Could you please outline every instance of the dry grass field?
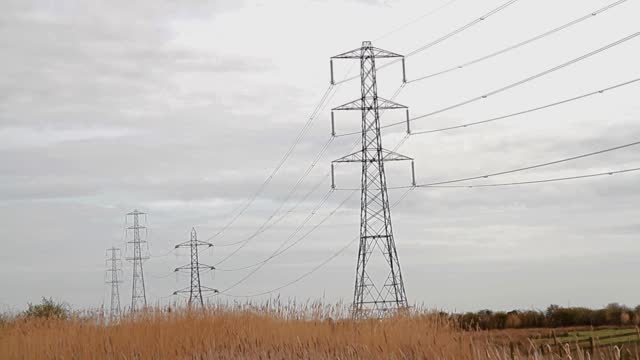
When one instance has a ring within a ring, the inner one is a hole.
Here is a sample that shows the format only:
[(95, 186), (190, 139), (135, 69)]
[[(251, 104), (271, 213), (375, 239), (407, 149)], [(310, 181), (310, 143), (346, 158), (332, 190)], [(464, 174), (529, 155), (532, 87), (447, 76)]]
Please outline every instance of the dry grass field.
[[(479, 331), (462, 331), (446, 317), (432, 313), (419, 311), (382, 320), (350, 320), (343, 306), (327, 306), (320, 304), (272, 304), (258, 306), (248, 304), (212, 306), (203, 311), (190, 311), (167, 308), (153, 310), (111, 322), (100, 316), (73, 316), (67, 319), (45, 318), (17, 318), (0, 325), (0, 359), (479, 359), (639, 359), (637, 342), (619, 347), (603, 346), (593, 351), (570, 344), (554, 346), (539, 346), (519, 333)], [(504, 341), (513, 334), (513, 341)]]

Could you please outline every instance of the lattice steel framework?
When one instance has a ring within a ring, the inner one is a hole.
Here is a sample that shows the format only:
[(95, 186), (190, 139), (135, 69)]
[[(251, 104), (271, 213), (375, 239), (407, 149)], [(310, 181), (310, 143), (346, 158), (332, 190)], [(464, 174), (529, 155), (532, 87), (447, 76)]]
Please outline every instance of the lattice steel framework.
[(134, 312), (147, 306), (146, 292), (143, 267), (143, 262), (149, 258), (148, 256), (144, 256), (142, 250), (142, 244), (147, 244), (146, 237), (143, 239), (140, 232), (142, 230), (147, 230), (146, 226), (140, 225), (140, 215), (147, 215), (144, 213), (136, 210), (127, 214), (127, 218), (132, 216), (133, 220), (133, 225), (128, 227), (128, 230), (133, 232), (133, 240), (128, 242), (128, 243), (133, 245), (133, 256), (125, 258), (133, 263), (132, 297), (131, 304), (131, 311)]
[(120, 316), (121, 312), (119, 288), (119, 284), (123, 282), (120, 280), (121, 267), (122, 263), (121, 256), (121, 249), (113, 247), (108, 249), (107, 250), (107, 259), (108, 267), (106, 271), (106, 283), (111, 285), (111, 289), (110, 310), (109, 315), (111, 320), (113, 320)]
[(203, 292), (213, 292), (217, 294), (218, 290), (201, 285), (200, 274), (200, 270), (214, 270), (214, 266), (207, 265), (199, 262), (198, 247), (205, 247), (209, 248), (213, 246), (211, 243), (198, 240), (195, 228), (192, 229), (189, 241), (176, 245), (175, 248), (182, 248), (186, 247), (190, 248), (190, 252), (191, 260), (189, 264), (177, 268), (173, 271), (190, 271), (190, 286), (181, 290), (175, 291), (173, 295), (177, 295), (181, 293), (189, 293), (188, 305), (192, 307), (194, 303), (204, 308)]
[(331, 58), (331, 81), (334, 82), (333, 71), (333, 59), (360, 59), (361, 98), (333, 109), (334, 110), (360, 110), (362, 121), (362, 145), (360, 150), (332, 162), (332, 187), (335, 187), (333, 172), (335, 163), (345, 163), (358, 162), (362, 164), (361, 185), (361, 210), (360, 239), (354, 291), (353, 310), (355, 316), (384, 316), (401, 309), (407, 309), (408, 303), (393, 235), (384, 164), (387, 161), (414, 161), (409, 157), (383, 149), (380, 131), (380, 109), (407, 109), (407, 107), (385, 99), (379, 98), (377, 94), (376, 65), (376, 58), (401, 58), (404, 82), (404, 56), (373, 47), (370, 41), (364, 41), (361, 48), (335, 56)]

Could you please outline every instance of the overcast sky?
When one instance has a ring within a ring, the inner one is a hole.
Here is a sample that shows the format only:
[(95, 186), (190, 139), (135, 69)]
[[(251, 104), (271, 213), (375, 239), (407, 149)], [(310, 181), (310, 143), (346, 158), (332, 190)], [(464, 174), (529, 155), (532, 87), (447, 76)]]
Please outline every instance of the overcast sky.
[[(173, 291), (188, 285), (187, 278), (172, 274), (172, 269), (189, 261), (185, 251), (171, 253), (173, 245), (187, 240), (193, 226), (203, 241), (215, 234), (256, 191), (298, 135), (329, 84), (329, 57), (359, 47), (363, 39), (389, 51), (406, 54), (460, 27), (499, 6), (504, 0), (431, 0), (135, 1), (0, 1), (0, 266), (0, 310), (19, 310), (47, 295), (81, 309), (108, 304), (108, 287), (104, 284), (105, 248), (118, 245), (130, 257), (123, 234), (124, 214), (136, 208), (148, 213), (149, 260), (145, 264), (148, 302), (167, 304)], [(607, 177), (543, 184), (490, 188), (416, 189), (392, 211), (395, 235), (409, 302), (449, 310), (544, 308), (549, 304), (599, 306), (612, 302), (640, 305), (637, 281), (640, 253), (640, 178), (634, 172)], [(411, 137), (398, 151), (416, 159), (416, 175), (420, 183), (477, 175), (550, 161), (640, 140), (640, 82), (568, 104), (483, 125)], [(415, 117), (481, 95), (565, 62), (637, 32), (640, 1), (630, 0), (568, 29), (484, 62), (406, 86), (397, 98)], [(413, 122), (415, 132), (486, 119), (584, 94), (639, 77), (640, 36), (566, 68), (477, 102)], [(408, 80), (481, 57), (600, 9), (614, 0), (522, 0), (438, 45), (407, 59)], [(241, 217), (213, 242), (219, 246), (251, 237), (278, 207), (330, 137), (330, 108), (360, 97), (358, 80), (336, 87), (325, 108), (280, 171)], [(247, 296), (277, 288), (314, 268), (359, 234), (359, 201), (357, 193), (315, 231), (228, 293)], [(218, 266), (221, 270), (245, 266), (264, 260), (283, 243), (331, 188), (326, 176), (330, 161), (350, 152), (357, 137), (338, 137), (282, 209), (292, 212)], [(301, 281), (277, 291), (272, 296), (351, 301), (357, 251), (355, 243), (325, 266)], [(640, 167), (638, 148), (630, 148), (555, 166), (489, 179), (483, 183), (542, 179)], [(379, 96), (389, 98), (401, 84), (401, 68), (397, 65), (379, 70)], [(297, 240), (338, 206), (350, 193), (336, 190), (292, 241)], [(224, 290), (250, 271), (219, 271), (203, 276), (203, 284)], [(387, 179), (392, 186), (410, 185), (409, 163), (388, 166)], [(358, 186), (359, 166), (340, 166), (336, 185), (345, 188)], [(216, 264), (238, 247), (222, 246), (201, 252), (201, 262)], [(359, 130), (359, 114), (337, 114), (337, 133)], [(392, 150), (402, 137), (402, 126), (384, 130), (383, 145)], [(130, 304), (131, 266), (125, 262), (121, 295), (123, 305)], [(336, 78), (358, 74), (358, 63), (342, 62), (336, 66)], [(403, 120), (402, 112), (382, 115), (382, 124)], [(403, 190), (389, 190), (392, 203), (402, 195)], [(321, 181), (316, 191), (301, 201)]]

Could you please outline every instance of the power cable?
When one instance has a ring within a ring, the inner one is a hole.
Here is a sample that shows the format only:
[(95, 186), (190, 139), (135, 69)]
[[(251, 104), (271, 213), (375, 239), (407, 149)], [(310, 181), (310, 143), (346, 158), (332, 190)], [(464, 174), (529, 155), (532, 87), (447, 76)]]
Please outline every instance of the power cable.
[(416, 135), (433, 133), (457, 129), (483, 124), (526, 114), (553, 107), (582, 99), (595, 95), (602, 94), (608, 91), (636, 83), (636, 82), (640, 81), (640, 78), (637, 78), (612, 86), (591, 92), (581, 95), (540, 106), (500, 116), (478, 121), (466, 123), (459, 125), (435, 129), (412, 132), (411, 135)]
[(219, 230), (212, 236), (205, 241), (210, 241), (223, 233), (236, 222), (239, 217), (248, 209), (259, 195), (260, 195), (286, 162), (309, 129), (310, 129), (311, 125), (319, 115), (320, 111), (334, 87), (334, 85), (329, 85), (318, 104), (293, 143), (279, 161), (268, 177), (263, 182), (258, 188), (258, 190), (249, 198), (245, 204), (241, 206), (239, 211)]
[[(279, 207), (275, 209), (263, 224), (250, 236), (242, 240), (236, 242), (216, 245), (219, 246), (226, 246), (241, 245), (226, 256), (216, 264), (216, 266), (223, 263), (244, 248), (251, 240), (270, 228), (285, 217), (288, 213), (279, 219), (274, 223), (268, 224), (284, 206), (317, 164), (335, 138), (331, 136), (314, 159), (311, 164), (293, 187), (288, 192), (284, 201), (282, 201)], [(323, 97), (323, 99), (319, 105), (315, 110), (315, 114), (319, 115), (324, 109), (336, 93), (332, 92), (329, 97)], [(299, 201), (294, 207), (295, 208), (309, 196), (317, 188), (318, 184)], [(353, 64), (347, 72), (346, 77), (350, 73), (353, 68)]]
[[(503, 92), (541, 77), (574, 64), (580, 61), (588, 58), (634, 38), (640, 35), (639, 31), (607, 45), (591, 52), (534, 75), (510, 84), (482, 95), (464, 101), (426, 114), (410, 118), (409, 121), (413, 121), (435, 115), (481, 100), (485, 99), (493, 95)], [(387, 128), (399, 125), (406, 124), (406, 121), (401, 121), (381, 126), (381, 128)]]
[[(592, 52), (527, 78), (474, 98), (416, 117), (410, 118), (409, 121), (413, 121), (438, 114), (481, 100), (538, 78), (587, 58), (637, 36), (640, 35), (640, 31), (629, 36)], [(485, 120), (448, 127), (431, 130), (413, 132), (409, 135), (415, 135), (456, 129), (486, 123), (491, 122), (532, 112), (563, 104), (606, 92), (607, 91), (635, 83), (640, 80), (640, 78), (636, 78), (613, 86), (589, 93), (538, 107), (521, 111), (514, 113)], [(400, 125), (406, 125), (406, 121), (401, 121), (381, 126), (382, 129)], [(343, 137), (356, 135), (361, 133), (358, 131), (351, 132), (335, 135), (335, 137)]]
[[(569, 66), (621, 44), (634, 38), (640, 35), (639, 31), (623, 38), (598, 49), (549, 69), (534, 75), (482, 95), (444, 108), (433, 112), (411, 118), (410, 121), (414, 121), (460, 107), (470, 103), (485, 99), (491, 96), (508, 90), (518, 86), (529, 82), (549, 74)], [(405, 121), (383, 126), (381, 128), (385, 128), (401, 124), (405, 124)]]
[(519, 0), (511, 0), (502, 4), (498, 7), (494, 9), (480, 17), (461, 27), (449, 33), (444, 36), (433, 41), (412, 51), (405, 55), (405, 57), (410, 57), (425, 50), (434, 46), (452, 37), (485, 20), (491, 16), (499, 12), (518, 1)]
[(406, 28), (440, 11), (458, 1), (459, 0), (450, 0), (444, 4), (418, 17), (393, 29), (374, 39), (374, 41), (378, 41)]
[[(306, 238), (318, 228), (322, 225), (352, 197), (355, 193), (355, 191), (350, 194), (332, 211), (306, 233), (301, 237), (287, 247), (282, 249), (304, 226), (325, 202), (327, 200), (323, 198), (316, 206), (310, 215), (298, 227), (290, 237), (286, 240), (266, 259), (257, 263), (233, 269), (226, 269), (221, 271), (235, 271), (248, 269), (257, 266), (258, 268), (254, 270), (234, 284), (221, 292), (223, 293), (238, 285), (246, 280), (261, 268), (269, 261), (275, 257), (280, 255)], [(404, 84), (392, 95), (392, 100), (398, 96), (404, 86)], [(406, 193), (401, 196), (400, 200), (406, 198)], [(355, 140), (353, 146), (357, 146), (358, 140)], [(331, 174), (327, 173), (324, 178), (326, 178)], [(322, 183), (323, 178), (318, 185)], [(399, 202), (398, 200), (393, 206)]]
[[(310, 270), (298, 277), (282, 285), (267, 291), (262, 292), (253, 294), (245, 295), (238, 295), (226, 293), (220, 294), (228, 297), (241, 298), (248, 298), (270, 294), (297, 283), (314, 273), (323, 267), (335, 258), (341, 254), (354, 243), (359, 240), (359, 236), (352, 239), (344, 246), (327, 258)], [(406, 196), (415, 188), (408, 188), (402, 196), (389, 208), (393, 208), (406, 198)]]
[(514, 169), (482, 175), (452, 180), (449, 180), (417, 185), (416, 187), (426, 187), (467, 181), (481, 179), (524, 171), (544, 167), (566, 162), (584, 158), (602, 154), (634, 146), (640, 145), (640, 141), (634, 142), (614, 147), (579, 155), (534, 165)]
[[(488, 178), (503, 175), (539, 168), (589, 157), (630, 147), (640, 145), (640, 141), (630, 143), (588, 153), (561, 159), (514, 169), (470, 177), (448, 180), (415, 185), (415, 187), (433, 187), (448, 184)], [(390, 187), (387, 189), (403, 189), (410, 188), (407, 186), (400, 186), (396, 187)], [(355, 189), (346, 189), (335, 189), (338, 190), (346, 191), (357, 190)]]
[(430, 74), (419, 77), (412, 80), (408, 81), (410, 83), (435, 77), (441, 75), (473, 65), (511, 51), (539, 40), (554, 34), (592, 18), (599, 14), (604, 12), (627, 1), (628, 0), (619, 0), (600, 9), (589, 13), (581, 17), (553, 29), (497, 51), (470, 61)]
[[(457, 185), (442, 185), (426, 186), (426, 187), (439, 188), (471, 188), (492, 187), (496, 187), (520, 185), (535, 184), (571, 180), (589, 178), (610, 175), (633, 172), (640, 170), (640, 168), (632, 168), (630, 169), (619, 170), (583, 175), (571, 176), (567, 177), (551, 178), (535, 180), (502, 183), (486, 184)], [(419, 185), (416, 187), (425, 187)]]
[[(215, 247), (222, 247), (233, 246), (242, 244), (243, 245), (247, 243), (256, 236), (261, 233), (269, 223), (277, 214), (284, 206), (289, 200), (301, 184), (311, 171), (317, 164), (321, 157), (328, 148), (332, 142), (334, 138), (329, 138), (327, 142), (323, 146), (320, 151), (311, 164), (302, 176), (298, 180), (294, 186), (290, 189), (284, 199), (280, 204), (258, 228), (254, 233), (245, 239), (230, 243), (216, 244)], [(231, 255), (237, 253), (243, 246), (235, 250)]]
[[(226, 256), (221, 260), (217, 262), (214, 266), (218, 266), (226, 261), (234, 255), (248, 243), (249, 242), (245, 242), (242, 246), (236, 249)], [(324, 204), (329, 197), (332, 193), (331, 189), (330, 191), (329, 189), (324, 195), (319, 203), (319, 205)], [(248, 238), (250, 240), (258, 236), (262, 232), (257, 232), (253, 234)], [(311, 214), (315, 214), (313, 213), (317, 210), (312, 210)]]
[[(446, 40), (464, 31), (485, 20), (489, 17), (497, 13), (518, 1), (519, 0), (510, 0), (480, 17), (461, 27), (435, 40), (412, 51), (405, 55), (404, 58), (407, 58), (412, 56), (445, 41)], [(390, 61), (378, 67), (378, 71), (379, 70), (396, 63), (402, 59)], [(336, 83), (336, 85), (358, 78), (358, 76), (353, 76), (344, 79)]]
[[(352, 192), (335, 208), (326, 216), (312, 228), (309, 231), (285, 248), (283, 248), (286, 243), (294, 237), (292, 236), (286, 241), (282, 243), (280, 247), (275, 251), (257, 267), (242, 278), (230, 286), (219, 292), (223, 294), (241, 284), (258, 271), (272, 259), (283, 253), (300, 242), (306, 238), (319, 227), (322, 225), (330, 218), (341, 208), (345, 205), (344, 204), (357, 192)], [(297, 234), (302, 228), (306, 224), (306, 220), (305, 223), (300, 226), (293, 235)], [(311, 218), (310, 216), (307, 220)]]

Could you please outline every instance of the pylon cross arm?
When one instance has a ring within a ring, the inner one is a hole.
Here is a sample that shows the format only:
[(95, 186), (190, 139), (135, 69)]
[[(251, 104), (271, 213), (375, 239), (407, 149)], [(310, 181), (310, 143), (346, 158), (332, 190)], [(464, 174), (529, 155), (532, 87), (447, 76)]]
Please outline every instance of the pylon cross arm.
[(188, 241), (175, 245), (175, 248), (185, 248), (193, 246), (204, 246), (211, 247), (215, 246), (211, 243), (198, 240), (194, 241), (188, 240), (190, 241)]
[[(382, 148), (382, 161), (409, 161), (413, 160), (413, 158), (388, 150)], [(342, 157), (333, 161), (333, 163), (344, 163), (359, 162), (363, 162), (362, 153), (362, 149), (355, 152)], [(372, 161), (374, 160), (368, 159), (364, 161)]]
[(383, 157), (383, 161), (402, 161), (413, 160), (413, 158), (388, 150), (384, 149), (382, 149)]
[(373, 47), (368, 48), (362, 47), (361, 48), (355, 49), (332, 57), (332, 59), (359, 59), (366, 55), (366, 57), (370, 56), (369, 50), (372, 50), (374, 57), (379, 58), (391, 58), (404, 57), (402, 55), (385, 50), (379, 48)]
[(219, 290), (217, 289), (211, 288), (204, 286), (202, 286), (200, 287), (202, 292), (210, 292), (219, 293)]
[(342, 157), (333, 161), (333, 163), (337, 163), (358, 162), (362, 162), (362, 152), (363, 151), (359, 150), (355, 152)]
[[(368, 110), (373, 109), (373, 98), (369, 96), (365, 98), (365, 103), (368, 104), (367, 106), (363, 105), (362, 99), (358, 99), (342, 105), (332, 109), (333, 111), (342, 110)], [(378, 109), (406, 109), (407, 106), (399, 104), (390, 100), (378, 97)]]

